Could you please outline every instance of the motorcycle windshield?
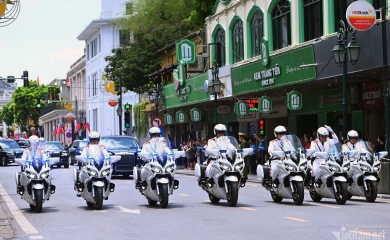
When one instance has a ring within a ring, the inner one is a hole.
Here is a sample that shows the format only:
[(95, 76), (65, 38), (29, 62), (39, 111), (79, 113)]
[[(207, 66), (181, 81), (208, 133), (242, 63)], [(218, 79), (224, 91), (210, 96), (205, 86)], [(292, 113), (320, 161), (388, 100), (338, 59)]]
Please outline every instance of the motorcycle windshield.
[(238, 144), (237, 139), (231, 136), (221, 136), (223, 137), (218, 137), (216, 140), (216, 142), (220, 150), (233, 150), (234, 148), (238, 148)]
[(30, 166), (32, 166), (36, 172), (40, 172), (43, 166), (43, 162), (42, 158), (35, 158), (37, 159), (32, 159), (28, 161), (30, 164)]
[(161, 138), (152, 138), (150, 141), (152, 148), (155, 152), (156, 153), (155, 160), (157, 160), (161, 166), (165, 166), (165, 165), (167, 162), (171, 153), (172, 153), (170, 141), (164, 137), (159, 137)]
[(343, 157), (342, 150), (342, 146), (340, 142), (337, 142), (337, 143), (329, 145), (329, 152), (328, 150), (329, 158), (330, 160), (339, 162), (340, 164), (342, 161), (342, 155)]
[(373, 149), (373, 145), (369, 142), (367, 141), (363, 141), (361, 138), (360, 140), (359, 138), (358, 143), (362, 145), (362, 147), (366, 149), (371, 155), (371, 156), (375, 154), (375, 150)]
[(290, 135), (287, 135), (283, 137), (282, 136), (282, 141), (286, 141), (288, 140), (291, 144), (292, 148), (296, 150), (297, 151), (302, 150), (300, 149), (304, 149), (300, 140), (298, 137), (298, 136), (292, 134), (288, 134)]

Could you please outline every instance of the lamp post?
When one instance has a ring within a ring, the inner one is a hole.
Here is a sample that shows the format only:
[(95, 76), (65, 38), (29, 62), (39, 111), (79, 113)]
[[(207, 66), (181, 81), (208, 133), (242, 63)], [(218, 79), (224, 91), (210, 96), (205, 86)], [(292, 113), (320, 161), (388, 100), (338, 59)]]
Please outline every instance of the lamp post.
[(219, 93), (221, 89), (221, 82), (219, 79), (219, 71), (218, 64), (216, 60), (214, 60), (212, 68), (212, 81), (208, 86), (208, 90), (210, 95), (214, 95), (214, 125), (216, 125), (217, 121), (217, 98)]
[(149, 100), (151, 100), (155, 103), (156, 111), (156, 117), (158, 116), (159, 108), (159, 104), (163, 105), (164, 101), (164, 99), (162, 91), (161, 84), (157, 83), (156, 86), (156, 90), (151, 90), (148, 92), (149, 98)]
[[(362, 48), (358, 45), (355, 37), (356, 31), (351, 28), (346, 26), (342, 19), (338, 24), (338, 41), (332, 50), (336, 64), (340, 67), (343, 66), (343, 80), (342, 84), (343, 90), (342, 96), (343, 118), (343, 140), (345, 140), (347, 136), (348, 128), (348, 107), (347, 96), (348, 92), (347, 67), (347, 62), (348, 58), (352, 65), (355, 65), (359, 58), (360, 48)], [(351, 41), (347, 45), (348, 37), (348, 33), (352, 33)]]
[(122, 115), (123, 111), (122, 106), (122, 78), (120, 78), (119, 81), (119, 92), (118, 107), (116, 111), (119, 118), (119, 135), (122, 135)]

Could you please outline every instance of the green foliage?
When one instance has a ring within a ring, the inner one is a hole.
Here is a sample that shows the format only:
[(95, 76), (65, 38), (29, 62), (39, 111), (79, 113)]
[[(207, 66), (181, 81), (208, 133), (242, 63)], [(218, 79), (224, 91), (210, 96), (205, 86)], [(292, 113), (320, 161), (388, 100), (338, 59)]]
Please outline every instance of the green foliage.
[(3, 105), (3, 109), (0, 113), (0, 116), (3, 121), (9, 126), (11, 126), (14, 121), (14, 112), (13, 107), (11, 103), (10, 103)]
[(133, 106), (135, 123), (134, 124), (136, 129), (135, 133), (138, 139), (145, 137), (146, 137), (146, 133), (148, 132), (147, 114), (145, 110), (145, 109), (147, 102), (148, 101), (143, 101)]

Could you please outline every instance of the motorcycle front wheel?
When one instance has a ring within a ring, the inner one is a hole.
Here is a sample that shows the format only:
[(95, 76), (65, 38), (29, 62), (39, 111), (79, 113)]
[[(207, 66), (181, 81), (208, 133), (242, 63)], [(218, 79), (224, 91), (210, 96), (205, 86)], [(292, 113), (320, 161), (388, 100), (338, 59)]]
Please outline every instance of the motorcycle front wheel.
[(95, 209), (97, 210), (101, 210), (103, 205), (103, 187), (95, 187)]
[(348, 194), (347, 183), (345, 182), (336, 182), (336, 189), (334, 191), (335, 195), (335, 199), (337, 203), (337, 204), (344, 205), (348, 198)]
[(378, 191), (377, 186), (377, 182), (370, 181), (366, 181), (367, 186), (367, 190), (365, 190), (365, 196), (367, 201), (370, 202), (375, 202), (375, 199), (376, 201)]
[(293, 182), (292, 187), (293, 185), (293, 195), (292, 193), (294, 203), (297, 205), (302, 205), (304, 198), (304, 189), (303, 182)]
[(228, 185), (228, 190), (227, 199), (228, 203), (231, 207), (235, 207), (237, 203), (238, 199), (238, 182), (230, 182)]
[(159, 185), (160, 195), (160, 200), (161, 198), (160, 203), (162, 208), (167, 208), (168, 204), (169, 195), (168, 192), (168, 184), (161, 184)]
[(35, 204), (35, 209), (37, 213), (41, 213), (42, 212), (43, 198), (43, 189), (34, 189), (34, 194), (35, 202), (36, 206)]

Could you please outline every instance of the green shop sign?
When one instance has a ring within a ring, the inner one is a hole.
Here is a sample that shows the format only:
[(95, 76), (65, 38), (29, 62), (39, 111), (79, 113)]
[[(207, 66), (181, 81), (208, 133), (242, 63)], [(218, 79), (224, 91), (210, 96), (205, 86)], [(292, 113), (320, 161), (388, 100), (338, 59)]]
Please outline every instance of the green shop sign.
[(184, 111), (180, 110), (176, 112), (176, 122), (179, 123), (186, 123), (188, 122), (187, 115)]
[(310, 81), (314, 79), (316, 75), (316, 68), (312, 67), (300, 68), (300, 66), (315, 63), (314, 54), (312, 44), (304, 47), (269, 57), (267, 66), (264, 66), (261, 60), (231, 69), (232, 82), (234, 94), (244, 94), (290, 85)]
[(235, 103), (235, 112), (237, 116), (242, 117), (247, 116), (249, 113), (249, 108), (248, 103), (247, 103), (244, 101), (239, 101)]
[(182, 61), (185, 64), (190, 64), (195, 63), (196, 59), (195, 43), (194, 43), (187, 39), (185, 39), (176, 44), (176, 53), (177, 53), (176, 57), (178, 62)]
[(288, 93), (287, 94), (287, 108), (290, 110), (298, 110), (302, 108), (302, 94), (294, 90)]
[(194, 108), (190, 110), (190, 118), (192, 122), (199, 122), (203, 119), (202, 118), (201, 110), (197, 108)]
[(174, 123), (174, 118), (173, 114), (169, 113), (165, 113), (167, 114), (164, 114), (164, 121), (165, 125), (173, 125)]
[(262, 96), (262, 97), (258, 99), (258, 108), (259, 112), (264, 113), (271, 113), (272, 111), (272, 99), (270, 97), (266, 96)]

